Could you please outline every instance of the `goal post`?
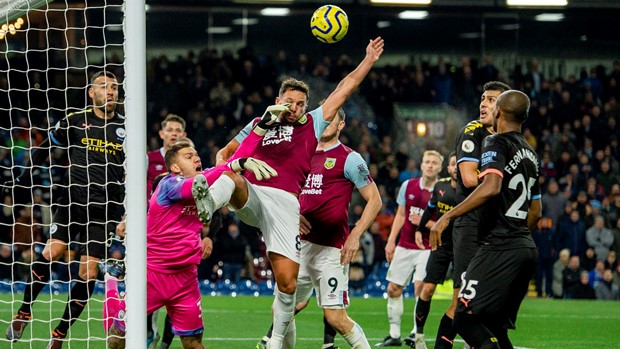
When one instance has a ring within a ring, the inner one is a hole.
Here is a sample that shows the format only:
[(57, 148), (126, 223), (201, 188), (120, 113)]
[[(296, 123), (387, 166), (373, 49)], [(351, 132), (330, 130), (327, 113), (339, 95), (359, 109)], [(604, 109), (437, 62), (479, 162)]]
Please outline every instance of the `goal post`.
[(127, 286), (126, 300), (127, 308), (127, 321), (126, 348), (144, 348), (146, 343), (146, 227), (146, 170), (147, 166), (146, 151), (146, 46), (145, 41), (146, 35), (145, 0), (128, 0), (125, 4), (125, 18), (124, 22), (125, 36), (125, 49), (126, 87), (127, 97), (126, 101), (127, 113), (126, 126), (127, 130), (126, 191), (127, 229), (128, 233), (126, 238)]
[[(48, 266), (49, 281), (32, 303), (32, 317), (19, 340), (15, 342), (5, 338), (5, 331), (22, 305), (29, 275), (33, 273), (33, 262), (41, 255), (45, 242), (56, 229), (51, 208), (68, 207), (68, 202), (57, 200), (71, 187), (84, 185), (67, 180), (66, 173), (77, 166), (89, 169), (90, 164), (78, 165), (70, 162), (67, 153), (84, 145), (90, 151), (90, 143), (61, 145), (50, 148), (39, 146), (58, 122), (71, 113), (92, 109), (93, 103), (88, 93), (90, 77), (96, 72), (104, 70), (114, 73), (122, 84), (117, 111), (125, 116), (124, 131), (115, 130), (125, 153), (125, 211), (127, 215), (127, 236), (125, 242), (126, 273), (125, 284), (127, 348), (146, 348), (146, 138), (146, 39), (145, 0), (0, 0), (0, 184), (13, 180), (27, 168), (27, 181), (10, 187), (1, 186), (0, 229), (0, 348), (43, 348), (49, 341), (51, 332), (61, 320), (71, 286), (76, 284), (78, 259), (70, 262), (72, 255)], [(104, 284), (100, 279), (96, 284), (93, 297), (68, 333), (66, 348), (105, 348), (108, 339), (103, 328), (102, 303)], [(29, 159), (37, 149), (48, 149), (48, 162), (29, 168)], [(112, 232), (120, 217), (106, 217), (106, 233)], [(106, 152), (105, 146), (93, 146), (95, 151)], [(85, 132), (93, 125), (83, 124)], [(106, 180), (106, 185), (117, 181)], [(90, 180), (84, 187), (90, 188)]]

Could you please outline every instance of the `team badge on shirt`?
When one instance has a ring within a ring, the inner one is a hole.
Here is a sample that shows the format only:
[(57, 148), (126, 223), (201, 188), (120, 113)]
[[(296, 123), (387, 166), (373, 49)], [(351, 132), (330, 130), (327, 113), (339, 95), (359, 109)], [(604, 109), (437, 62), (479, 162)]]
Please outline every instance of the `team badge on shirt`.
[(306, 115), (303, 116), (297, 121), (301, 124), (305, 124), (308, 120)]
[(335, 166), (336, 162), (336, 158), (326, 158), (324, 165), (325, 168), (327, 169), (331, 169)]

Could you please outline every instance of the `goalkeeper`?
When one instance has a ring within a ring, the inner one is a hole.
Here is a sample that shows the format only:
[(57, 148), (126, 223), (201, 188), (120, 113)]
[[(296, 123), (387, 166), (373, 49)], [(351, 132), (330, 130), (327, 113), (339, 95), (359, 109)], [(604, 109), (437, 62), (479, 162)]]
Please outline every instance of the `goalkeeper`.
[[(150, 200), (147, 220), (147, 313), (151, 314), (156, 310), (165, 306), (171, 319), (173, 333), (180, 336), (183, 348), (204, 348), (202, 341), (203, 328), (202, 318), (201, 299), (197, 277), (197, 266), (202, 258), (206, 258), (210, 253), (201, 237), (201, 229), (203, 224), (197, 217), (197, 207), (204, 207), (206, 198), (202, 192), (208, 183), (212, 183), (225, 173), (232, 178), (239, 175), (231, 171), (249, 170), (260, 180), (277, 176), (276, 172), (264, 162), (246, 156), (254, 149), (268, 128), (282, 111), (288, 111), (288, 105), (270, 106), (261, 120), (248, 138), (249, 142), (240, 147), (230, 163), (203, 171), (200, 159), (195, 149), (187, 142), (174, 144), (165, 154), (165, 164), (170, 174), (165, 176), (157, 186)], [(124, 302), (119, 301), (114, 278), (106, 277), (106, 284), (110, 283), (110, 295), (106, 294), (104, 313), (106, 331), (111, 335), (109, 346), (115, 349), (124, 348), (124, 322), (111, 320), (123, 319), (124, 310)], [(247, 196), (247, 190), (235, 190), (236, 195)], [(119, 268), (108, 268), (110, 272)], [(200, 218), (206, 223), (208, 219)], [(113, 277), (118, 276), (108, 273)]]
[[(22, 337), (25, 328), (31, 319), (33, 302), (50, 279), (51, 270), (50, 263), (63, 257), (70, 242), (77, 243), (80, 247), (79, 275), (74, 280), (62, 318), (54, 330), (48, 348), (53, 349), (61, 348), (70, 327), (81, 314), (92, 294), (98, 273), (98, 262), (106, 256), (107, 225), (112, 217), (116, 217), (123, 199), (124, 162), (125, 118), (116, 112), (119, 83), (113, 73), (101, 71), (92, 76), (87, 93), (93, 105), (78, 112), (69, 114), (61, 120), (49, 132), (49, 136), (31, 155), (32, 167), (43, 165), (50, 153), (50, 147), (67, 148), (71, 165), (68, 169), (66, 181), (70, 184), (66, 194), (56, 201), (57, 207), (50, 230), (50, 235), (43, 252), (32, 265), (24, 293), (23, 303), (5, 333), (8, 340), (17, 341)], [(29, 186), (31, 182), (31, 169), (29, 166), (14, 182), (5, 184), (5, 189), (9, 190), (16, 186)]]

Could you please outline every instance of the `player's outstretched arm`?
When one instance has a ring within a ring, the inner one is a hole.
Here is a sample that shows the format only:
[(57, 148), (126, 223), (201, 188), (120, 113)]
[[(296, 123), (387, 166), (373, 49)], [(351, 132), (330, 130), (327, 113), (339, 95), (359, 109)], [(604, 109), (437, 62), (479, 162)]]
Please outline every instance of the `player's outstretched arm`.
[(219, 150), (216, 154), (216, 166), (222, 165), (226, 163), (232, 156), (238, 148), (239, 148), (240, 144), (237, 140), (233, 138), (226, 146)]
[(355, 70), (350, 73), (345, 77), (340, 82), (334, 91), (330, 94), (322, 105), (323, 110), (324, 120), (329, 121), (333, 120), (337, 111), (358, 87), (366, 76), (376, 61), (379, 59), (383, 52), (384, 48), (384, 40), (380, 37), (378, 37), (370, 41), (366, 48), (366, 55), (365, 57)]
[(359, 240), (361, 236), (370, 226), (374, 221), (382, 206), (382, 202), (380, 194), (375, 183), (373, 182), (368, 185), (359, 189), (361, 196), (366, 200), (366, 204), (359, 220), (351, 231), (341, 251), (341, 264), (345, 265), (350, 263), (355, 254), (359, 248)]

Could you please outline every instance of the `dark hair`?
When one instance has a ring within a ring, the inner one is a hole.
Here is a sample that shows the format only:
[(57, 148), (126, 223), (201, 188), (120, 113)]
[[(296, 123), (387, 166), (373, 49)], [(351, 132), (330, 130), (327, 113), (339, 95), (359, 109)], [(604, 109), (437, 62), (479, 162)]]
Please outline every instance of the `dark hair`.
[(507, 91), (511, 89), (508, 85), (502, 82), (498, 81), (489, 81), (483, 85), (483, 91), (498, 91), (503, 92)]
[(285, 92), (290, 90), (303, 92), (306, 96), (306, 99), (308, 102), (309, 98), (309, 87), (305, 82), (292, 78), (288, 78), (282, 82), (281, 86), (279, 90), (279, 96), (282, 96)]
[(177, 143), (168, 149), (165, 155), (165, 164), (168, 171), (169, 172), (171, 172), (171, 165), (175, 163), (177, 155), (178, 155), (179, 151), (185, 148), (191, 147), (192, 146), (188, 143)]
[(162, 130), (163, 130), (168, 122), (176, 122), (181, 124), (184, 131), (186, 127), (186, 122), (183, 118), (178, 115), (174, 114), (168, 114), (165, 119), (161, 122), (161, 126)]
[(456, 156), (456, 152), (454, 151), (453, 151), (448, 155), (447, 159), (448, 157), (448, 161), (451, 157)]
[(103, 70), (97, 72), (91, 77), (90, 81), (90, 85), (94, 85), (96, 79), (102, 76), (108, 77), (118, 81), (118, 80), (115, 75), (111, 72)]

